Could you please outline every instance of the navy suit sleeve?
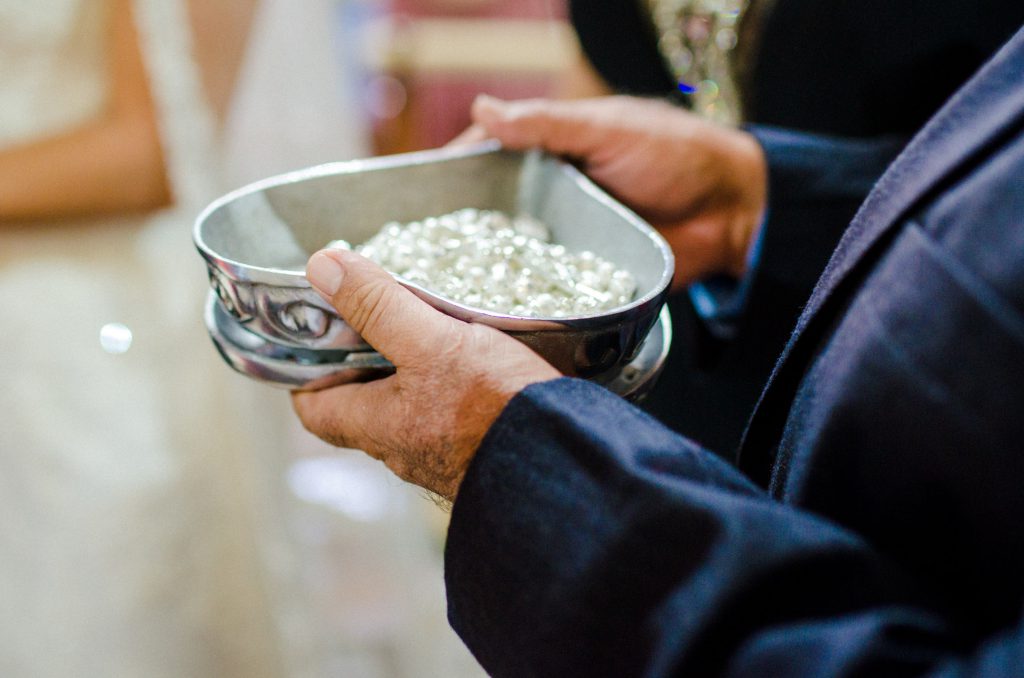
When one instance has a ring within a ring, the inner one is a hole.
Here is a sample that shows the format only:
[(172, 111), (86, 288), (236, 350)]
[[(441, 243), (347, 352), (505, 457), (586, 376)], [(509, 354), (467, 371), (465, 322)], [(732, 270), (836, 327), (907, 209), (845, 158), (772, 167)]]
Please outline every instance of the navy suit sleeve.
[(867, 139), (854, 139), (816, 135), (763, 126), (749, 126), (748, 131), (752, 133), (765, 151), (769, 173), (769, 194), (770, 216), (764, 227), (754, 284), (796, 291), (805, 301), (836, 245), (859, 207), (884, 171), (905, 145), (907, 139), (900, 137), (882, 137)]
[(912, 583), (853, 534), (823, 520), (775, 502), (727, 464), (665, 428), (600, 387), (578, 380), (562, 379), (529, 387), (512, 401), (489, 432), (467, 474), (454, 508), (445, 554), (450, 622), (485, 668), (494, 676), (759, 676), (920, 675), (932, 670), (948, 675), (1022, 675), (1020, 631), (994, 640), (969, 658), (970, 649), (916, 596)]

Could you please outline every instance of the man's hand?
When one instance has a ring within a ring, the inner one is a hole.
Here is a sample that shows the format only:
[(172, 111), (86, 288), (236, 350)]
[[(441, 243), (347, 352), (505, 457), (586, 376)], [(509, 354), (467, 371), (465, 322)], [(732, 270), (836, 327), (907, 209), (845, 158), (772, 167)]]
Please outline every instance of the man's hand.
[(365, 340), (395, 365), (396, 373), (382, 380), (338, 386), (320, 392), (298, 392), (293, 394), (294, 409), (308, 430), (333, 445), (360, 449), (383, 462), (398, 476), (453, 501), (467, 468), (484, 435), (510, 399), (527, 385), (559, 377), (559, 372), (517, 340), (489, 327), (461, 322), (434, 309), (396, 282), (393, 277), (365, 258), (344, 250), (326, 250), (316, 253), (307, 264), (307, 278)]
[(713, 124), (664, 102), (622, 96), (573, 101), (525, 100), (506, 103), (489, 97), (479, 97), (472, 108), (474, 125), (453, 143), (496, 137), (509, 149), (538, 148), (573, 159), (589, 177), (660, 230), (677, 256), (673, 285), (677, 288), (713, 273), (728, 273), (738, 277), (745, 271), (749, 249), (766, 208), (767, 174), (764, 153), (755, 139), (747, 133)]

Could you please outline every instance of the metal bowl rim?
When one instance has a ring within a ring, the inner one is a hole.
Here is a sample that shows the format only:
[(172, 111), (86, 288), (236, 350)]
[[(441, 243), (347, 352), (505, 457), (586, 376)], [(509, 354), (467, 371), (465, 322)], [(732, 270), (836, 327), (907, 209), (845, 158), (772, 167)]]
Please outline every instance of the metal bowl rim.
[[(328, 163), (275, 175), (249, 184), (223, 195), (205, 208), (194, 221), (193, 240), (198, 251), (208, 263), (237, 281), (296, 289), (313, 289), (303, 273), (292, 270), (250, 265), (221, 256), (206, 244), (202, 236), (203, 225), (212, 214), (224, 206), (240, 198), (266, 189), (326, 176), (367, 171), (376, 171), (465, 158), (508, 151), (495, 139), (463, 147), (450, 147), (386, 156)], [(529, 323), (535, 329), (589, 321), (606, 322), (640, 308), (662, 296), (669, 287), (674, 271), (674, 256), (668, 244), (661, 235), (634, 212), (607, 194), (577, 168), (559, 160), (559, 169), (564, 172), (591, 197), (618, 214), (646, 235), (662, 255), (663, 269), (658, 281), (647, 293), (625, 305), (597, 313), (559, 317), (522, 316), (498, 313), (461, 304), (392, 273), (402, 285), (418, 293), (421, 298), (439, 301), (443, 311), (452, 311), (465, 318), (485, 318), (498, 329), (522, 329), (522, 323)]]

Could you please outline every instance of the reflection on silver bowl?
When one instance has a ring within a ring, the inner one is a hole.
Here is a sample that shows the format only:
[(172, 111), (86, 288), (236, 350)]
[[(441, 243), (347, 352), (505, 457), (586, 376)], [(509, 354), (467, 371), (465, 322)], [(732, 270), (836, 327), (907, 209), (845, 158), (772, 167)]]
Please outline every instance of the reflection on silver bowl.
[[(299, 349), (280, 345), (250, 332), (224, 309), (212, 293), (206, 304), (205, 321), (213, 342), (226, 362), (240, 373), (276, 387), (313, 390), (390, 374), (393, 370), (392, 364), (374, 351), (334, 351)], [(592, 379), (627, 399), (638, 400), (649, 392), (663, 369), (671, 343), (672, 327), (668, 308), (663, 307), (659, 319), (644, 341), (635, 358), (624, 366), (615, 368)]]
[(670, 248), (652, 228), (597, 187), (573, 167), (548, 156), (507, 152), (490, 143), (468, 148), (447, 149), (326, 165), (267, 179), (234, 192), (213, 203), (197, 219), (193, 238), (208, 267), (211, 285), (223, 309), (250, 333), (279, 346), (300, 350), (362, 352), (372, 350), (307, 283), (303, 268), (309, 255), (335, 238), (361, 244), (388, 221), (411, 221), (468, 207), (531, 214), (550, 226), (555, 241), (574, 251), (589, 250), (632, 272), (638, 281), (638, 293), (632, 303), (593, 315), (564, 318), (532, 318), (498, 314), (458, 304), (399, 278), (400, 282), (433, 306), (462, 320), (491, 325), (520, 339), (566, 374), (591, 378), (624, 366), (634, 358), (662, 308), (674, 266)]

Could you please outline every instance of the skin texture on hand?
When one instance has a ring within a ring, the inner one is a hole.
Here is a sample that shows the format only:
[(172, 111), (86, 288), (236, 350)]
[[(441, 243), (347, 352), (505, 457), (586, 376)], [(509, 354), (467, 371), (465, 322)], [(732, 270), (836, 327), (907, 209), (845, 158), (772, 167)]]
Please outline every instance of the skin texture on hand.
[(453, 501), (470, 462), (483, 437), (510, 399), (527, 385), (560, 377), (558, 371), (520, 342), (492, 328), (458, 321), (424, 303), (378, 266), (355, 253), (342, 250), (324, 250), (313, 255), (307, 266), (307, 278), (365, 340), (395, 365), (397, 371), (387, 378), (364, 383), (351, 383), (316, 392), (295, 392), (292, 396), (295, 411), (308, 430), (333, 445), (360, 449), (382, 462), (398, 476)]
[(457, 144), (495, 137), (510, 149), (538, 148), (571, 159), (594, 181), (657, 228), (666, 239), (676, 255), (675, 289), (717, 272), (739, 276), (745, 272), (749, 250), (766, 208), (767, 170), (763, 150), (751, 134), (709, 122), (665, 102), (620, 96), (571, 101), (531, 100), (504, 102), (485, 96), (473, 103), (473, 126), (453, 142)]

